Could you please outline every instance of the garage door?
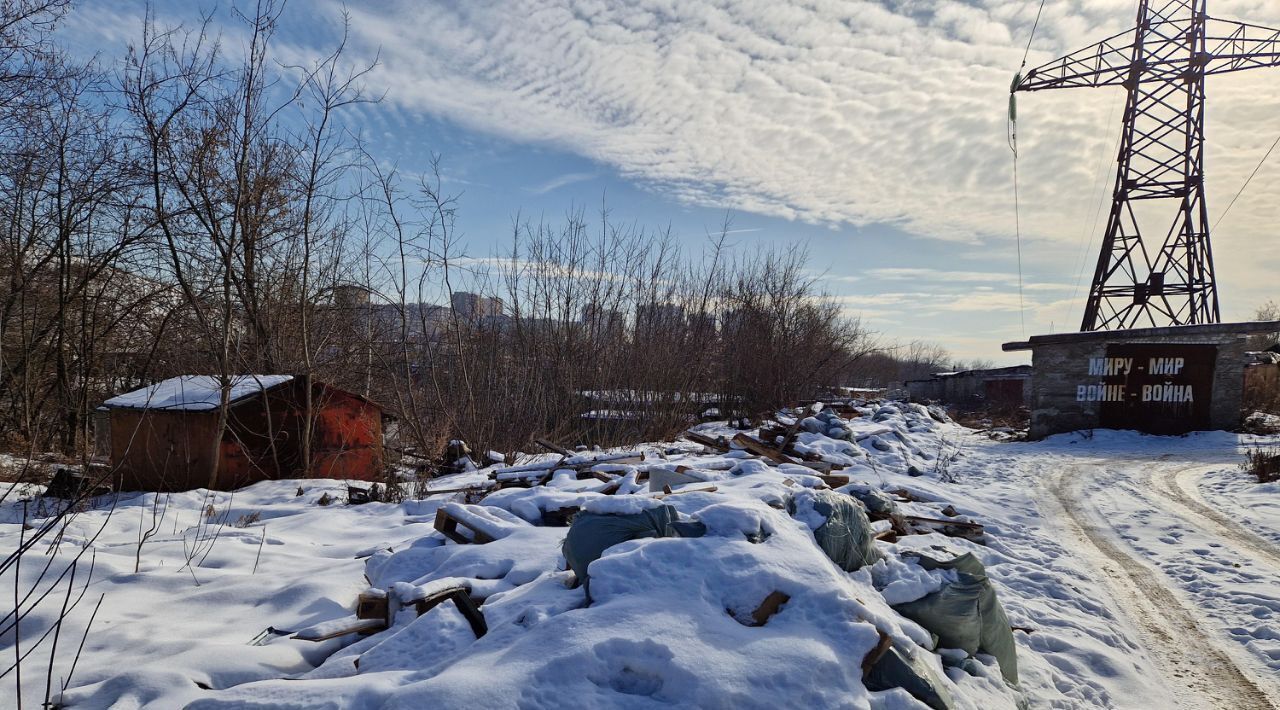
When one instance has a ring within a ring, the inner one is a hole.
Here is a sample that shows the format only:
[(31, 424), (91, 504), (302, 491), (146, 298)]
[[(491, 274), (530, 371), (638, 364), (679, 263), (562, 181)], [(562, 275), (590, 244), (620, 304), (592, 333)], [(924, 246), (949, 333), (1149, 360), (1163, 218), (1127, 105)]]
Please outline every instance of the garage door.
[(1210, 410), (1217, 346), (1206, 345), (1114, 344), (1107, 347), (1106, 357), (1090, 361), (1090, 373), (1099, 376), (1109, 395), (1102, 400), (1099, 422), (1103, 428), (1130, 429), (1159, 434), (1178, 434), (1210, 428)]

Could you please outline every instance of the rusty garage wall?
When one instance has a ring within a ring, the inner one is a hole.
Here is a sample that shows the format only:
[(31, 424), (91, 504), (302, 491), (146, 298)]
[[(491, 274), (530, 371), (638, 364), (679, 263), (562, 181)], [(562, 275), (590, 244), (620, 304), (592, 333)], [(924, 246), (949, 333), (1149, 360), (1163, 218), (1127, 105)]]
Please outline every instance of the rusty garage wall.
[[(227, 490), (263, 480), (298, 477), (304, 473), (304, 429), (307, 421), (306, 392), (311, 387), (312, 434), (310, 452), (312, 477), (379, 481), (383, 476), (382, 408), (362, 397), (301, 376), (237, 400), (229, 406), (227, 426), (219, 440), (217, 410), (106, 408), (102, 414), (108, 419), (102, 429), (110, 438), (110, 460), (116, 471), (119, 490), (181, 491), (204, 487)], [(218, 446), (217, 473), (212, 475), (215, 441)]]
[(1005, 351), (1032, 350), (1034, 372), (1031, 389), (1031, 437), (1036, 438), (1074, 430), (1098, 428), (1129, 428), (1154, 433), (1169, 434), (1201, 429), (1233, 429), (1240, 424), (1249, 334), (1276, 330), (1277, 322), (1220, 324), (1034, 336), (1026, 343), (1006, 343)]
[(1020, 406), (1029, 403), (1030, 390), (1031, 366), (1021, 365), (1010, 367), (936, 374), (930, 379), (906, 381), (905, 385), (912, 402), (942, 402), (946, 404), (962, 406)]

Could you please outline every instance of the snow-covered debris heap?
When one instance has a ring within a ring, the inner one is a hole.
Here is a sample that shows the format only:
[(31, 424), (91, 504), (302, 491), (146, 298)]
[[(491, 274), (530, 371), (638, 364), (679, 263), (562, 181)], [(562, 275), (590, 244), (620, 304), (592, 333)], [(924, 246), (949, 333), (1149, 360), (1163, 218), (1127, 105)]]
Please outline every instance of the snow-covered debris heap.
[[(884, 405), (842, 412), (811, 410), (750, 434), (709, 423), (690, 433), (691, 444), (619, 454), (558, 455), (526, 466), (486, 469), (439, 480), (436, 487), (456, 491), (416, 503), (420, 514), (435, 514), (437, 531), (396, 550), (379, 550), (366, 561), (367, 590), (354, 617), (327, 622), (299, 634), (331, 645), (333, 651), (318, 668), (289, 680), (249, 683), (221, 694), (219, 700), (287, 698), (291, 704), (377, 704), (454, 707), (647, 707), (657, 703), (709, 707), (993, 708), (1018, 705), (1011, 631), (979, 562), (963, 553), (980, 547), (970, 540), (936, 533), (940, 526), (912, 528), (911, 519), (951, 522), (926, 493), (875, 484), (878, 471), (900, 475), (911, 469), (927, 478), (960, 429), (935, 412), (911, 405)], [(477, 504), (461, 502), (490, 489)]]

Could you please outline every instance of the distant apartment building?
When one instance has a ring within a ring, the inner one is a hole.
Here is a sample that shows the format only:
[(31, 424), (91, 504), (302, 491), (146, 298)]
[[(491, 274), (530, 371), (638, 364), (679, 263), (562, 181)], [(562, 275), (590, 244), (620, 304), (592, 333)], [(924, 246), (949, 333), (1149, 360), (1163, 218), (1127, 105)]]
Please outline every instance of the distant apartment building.
[(503, 300), (496, 298), (486, 297), (478, 294), (467, 292), (455, 292), (451, 294), (450, 303), (455, 315), (462, 320), (473, 322), (495, 318), (503, 315)]
[(598, 304), (589, 304), (583, 309), (581, 321), (589, 334), (608, 339), (621, 337), (625, 332), (626, 316), (623, 311), (603, 307)]
[(636, 330), (641, 331), (659, 329), (666, 327), (681, 326), (685, 324), (685, 312), (683, 307), (675, 304), (649, 303), (637, 305), (636, 314)]
[(716, 319), (714, 314), (704, 311), (693, 313), (688, 316), (687, 322), (690, 332), (699, 336), (713, 336), (716, 332)]

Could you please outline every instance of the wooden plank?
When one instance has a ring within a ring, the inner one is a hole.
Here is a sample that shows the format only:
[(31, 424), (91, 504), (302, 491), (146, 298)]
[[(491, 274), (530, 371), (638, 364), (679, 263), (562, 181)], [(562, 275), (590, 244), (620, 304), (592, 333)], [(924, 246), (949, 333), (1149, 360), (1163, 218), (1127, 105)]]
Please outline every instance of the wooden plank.
[(789, 595), (779, 591), (775, 591), (770, 593), (752, 613), (751, 618), (754, 626), (761, 626), (765, 625), (770, 617), (777, 613), (780, 607), (790, 599)]
[(688, 440), (701, 445), (724, 452), (729, 451), (731, 447), (726, 442), (692, 431), (686, 431), (684, 437)]
[(388, 619), (388, 599), (385, 593), (362, 592), (357, 599), (356, 617), (360, 619)]
[(465, 587), (451, 587), (432, 594), (425, 598), (413, 601), (417, 613), (420, 617), (445, 601), (451, 600), (467, 620), (477, 638), (484, 636), (487, 632), (487, 624), (483, 615)]
[[(811, 405), (802, 412), (798, 413), (794, 416), (794, 422), (787, 429), (782, 442), (778, 448), (781, 451), (785, 452), (791, 447), (799, 431), (802, 420), (812, 415), (821, 410), (821, 404)], [(816, 411), (813, 406), (817, 407)]]
[(323, 641), (354, 633), (369, 633), (382, 630), (387, 628), (385, 618), (369, 619), (362, 619), (353, 616), (345, 618), (322, 623), (299, 631), (291, 637), (295, 639), (317, 642)]
[(434, 524), (434, 528), (439, 531), (447, 538), (459, 544), (470, 544), (474, 542), (481, 542), (478, 538), (474, 540), (468, 538), (457, 532), (459, 522), (446, 512), (443, 507), (437, 510)]
[(879, 636), (879, 640), (877, 644), (864, 658), (861, 664), (862, 673), (864, 677), (869, 673), (871, 669), (884, 655), (888, 651), (892, 644), (892, 640), (890, 636), (884, 632), (877, 629)]
[(795, 463), (795, 461), (778, 450), (758, 440), (743, 433), (736, 434), (732, 441), (751, 453), (767, 458), (776, 463)]
[(541, 438), (535, 438), (534, 443), (548, 450), (566, 457), (573, 456), (575, 453), (568, 449)]
[(935, 524), (965, 528), (974, 530), (978, 532), (983, 532), (983, 527), (981, 524), (951, 520), (939, 519), (917, 516), (908, 515), (904, 518), (909, 522), (915, 522)]
[(984, 533), (983, 525), (950, 520), (944, 520), (915, 516), (904, 516), (905, 524), (921, 527), (953, 537), (959, 537), (980, 543)]
[(702, 488), (685, 488), (678, 490), (672, 490), (670, 484), (663, 487), (663, 493), (654, 497), (660, 499), (668, 496), (689, 493), (713, 493), (718, 491), (718, 487), (713, 486)]
[(493, 485), (482, 485), (480, 486), (473, 486), (457, 488), (443, 489), (427, 489), (422, 492), (426, 495), (464, 493), (488, 491), (492, 489)]

